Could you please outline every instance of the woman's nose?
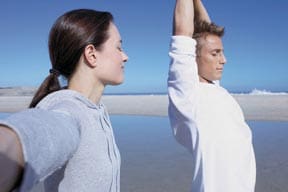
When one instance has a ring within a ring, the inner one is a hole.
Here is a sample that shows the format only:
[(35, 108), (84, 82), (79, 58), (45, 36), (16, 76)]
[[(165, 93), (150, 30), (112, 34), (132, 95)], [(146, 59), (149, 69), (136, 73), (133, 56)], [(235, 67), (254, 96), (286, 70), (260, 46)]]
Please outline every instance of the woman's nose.
[(128, 61), (128, 55), (124, 52), (122, 52), (123, 61), (126, 62)]

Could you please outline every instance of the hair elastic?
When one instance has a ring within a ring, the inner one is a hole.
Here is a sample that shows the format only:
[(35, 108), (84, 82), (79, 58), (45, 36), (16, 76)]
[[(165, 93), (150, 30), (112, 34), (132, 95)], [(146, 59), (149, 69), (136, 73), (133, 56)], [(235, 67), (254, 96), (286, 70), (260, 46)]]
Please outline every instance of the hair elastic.
[(51, 74), (55, 74), (53, 75), (59, 76), (60, 74), (61, 73), (57, 70), (53, 68), (49, 70), (50, 75)]

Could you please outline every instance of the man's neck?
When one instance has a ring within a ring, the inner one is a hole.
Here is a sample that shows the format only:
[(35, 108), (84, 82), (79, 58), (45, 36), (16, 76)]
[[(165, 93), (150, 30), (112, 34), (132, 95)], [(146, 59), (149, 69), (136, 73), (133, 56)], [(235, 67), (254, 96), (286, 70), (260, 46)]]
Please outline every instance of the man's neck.
[(214, 82), (207, 79), (202, 76), (199, 76), (199, 81), (203, 83), (215, 84), (214, 83)]

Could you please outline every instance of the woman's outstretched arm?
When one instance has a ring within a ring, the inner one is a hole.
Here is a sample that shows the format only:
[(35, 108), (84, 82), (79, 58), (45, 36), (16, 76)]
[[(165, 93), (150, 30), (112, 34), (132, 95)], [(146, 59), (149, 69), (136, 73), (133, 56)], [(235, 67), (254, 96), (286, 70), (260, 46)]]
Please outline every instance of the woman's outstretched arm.
[(22, 149), (20, 141), (18, 137), (15, 132), (11, 129), (5, 126), (0, 125), (0, 180), (0, 192), (7, 192), (12, 190), (15, 186), (21, 177), (24, 165), (24, 161)]

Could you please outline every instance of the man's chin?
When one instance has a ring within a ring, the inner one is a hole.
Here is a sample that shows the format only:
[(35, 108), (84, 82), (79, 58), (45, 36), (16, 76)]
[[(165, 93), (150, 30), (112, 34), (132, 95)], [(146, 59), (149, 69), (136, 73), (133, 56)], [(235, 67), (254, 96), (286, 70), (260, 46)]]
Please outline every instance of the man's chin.
[(222, 75), (218, 75), (220, 76), (215, 77), (213, 81), (220, 81), (222, 77)]

